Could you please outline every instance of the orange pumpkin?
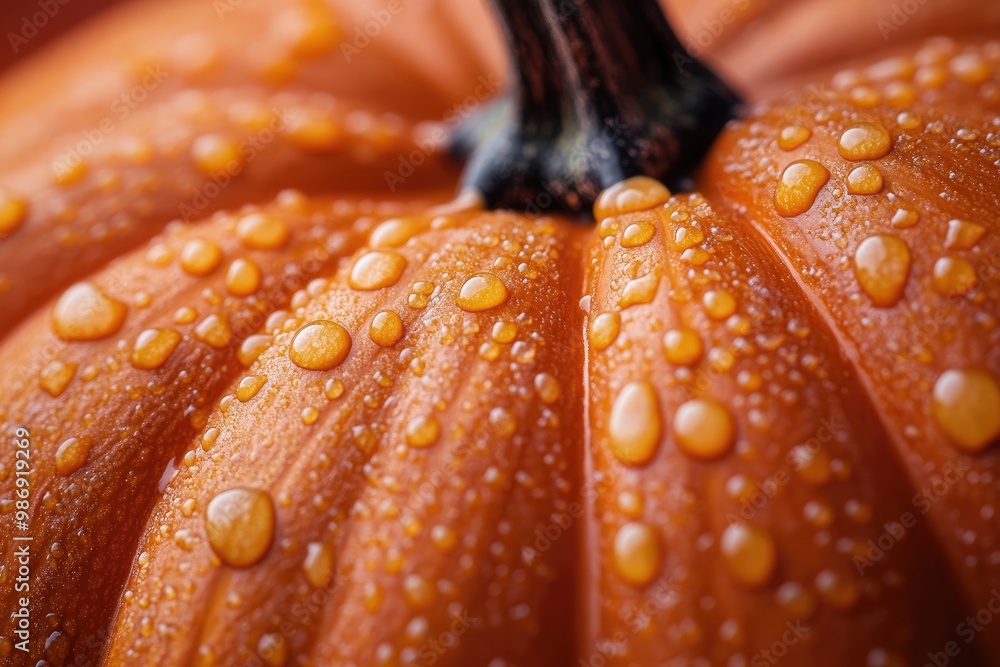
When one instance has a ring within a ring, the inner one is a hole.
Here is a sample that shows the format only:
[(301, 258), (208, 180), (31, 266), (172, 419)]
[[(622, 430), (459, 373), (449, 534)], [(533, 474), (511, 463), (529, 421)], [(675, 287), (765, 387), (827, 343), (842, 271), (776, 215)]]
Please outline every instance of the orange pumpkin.
[[(995, 35), (999, 21), (992, 2), (927, 3), (898, 26), (885, 52), (848, 63), (881, 34), (849, 32), (860, 11), (877, 20), (893, 3), (750, 3), (729, 22), (726, 1), (673, 5), (687, 45), (713, 15), (728, 26), (704, 50), (753, 104), (722, 128), (737, 98), (677, 45), (648, 3), (497, 1), (518, 66), (515, 106), (492, 106), (503, 68), (480, 4), (218, 1), (126, 4), (0, 80), (0, 392), (0, 537), (1, 660), (10, 665), (370, 665), (551, 666), (1000, 664), (1000, 266), (1000, 45), (972, 33)], [(462, 196), (452, 200), (462, 167), (446, 155), (453, 147), (472, 152)], [(649, 54), (679, 56), (683, 78)], [(650, 175), (690, 189), (677, 195)], [(921, 41), (931, 27), (951, 36)]]

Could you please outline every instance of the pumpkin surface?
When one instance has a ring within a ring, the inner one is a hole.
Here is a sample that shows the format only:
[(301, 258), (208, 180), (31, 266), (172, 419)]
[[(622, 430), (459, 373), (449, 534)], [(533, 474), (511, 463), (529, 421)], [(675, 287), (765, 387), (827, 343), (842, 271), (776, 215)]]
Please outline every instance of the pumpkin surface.
[[(505, 74), (495, 36), (479, 2), (416, 3), (396, 13), (361, 47), (353, 28), (373, 20), (369, 4), (242, 3), (149, 2), (125, 5), (4, 76), (0, 90), (0, 432), (30, 449), (28, 528), (20, 526), (15, 444), (0, 457), (0, 606), (6, 618), (19, 610), (17, 537), (30, 534), (30, 635), (23, 652), (13, 622), (0, 628), (0, 662), (13, 665), (439, 665), (505, 667), (712, 665), (1000, 665), (1000, 134), (1000, 18), (991, 2), (931, 3), (897, 28), (885, 50), (856, 62), (859, 45), (882, 44), (878, 27), (847, 33), (859, 12), (878, 19), (892, 3), (751, 3), (705, 51), (752, 101), (725, 129), (683, 193), (640, 176), (601, 194), (590, 225), (555, 213), (492, 211), (454, 192), (461, 168), (446, 156), (446, 135), (500, 92)], [(677, 2), (669, 4), (689, 44), (723, 3)], [(762, 47), (768, 31), (795, 37), (773, 51)]]

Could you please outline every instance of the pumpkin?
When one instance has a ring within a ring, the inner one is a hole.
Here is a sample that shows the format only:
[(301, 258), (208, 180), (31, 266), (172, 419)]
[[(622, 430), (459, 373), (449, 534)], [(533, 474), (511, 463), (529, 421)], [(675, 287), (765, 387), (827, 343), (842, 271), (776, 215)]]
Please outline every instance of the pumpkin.
[(513, 58), (513, 96), (498, 101), (501, 63), (479, 3), (275, 3), (218, 1), (127, 4), (8, 73), (0, 85), (0, 313), (0, 419), (7, 449), (0, 459), (1, 659), (9, 665), (545, 665), (1000, 665), (1000, 355), (997, 188), (1000, 184), (1000, 68), (996, 8), (990, 2), (928, 3), (899, 26), (882, 52), (853, 61), (882, 36), (854, 31), (849, 5), (877, 19), (892, 3), (753, 3), (704, 51), (741, 89), (748, 105), (681, 47), (728, 4), (677, 2), (678, 39), (653, 3), (495, 1)]

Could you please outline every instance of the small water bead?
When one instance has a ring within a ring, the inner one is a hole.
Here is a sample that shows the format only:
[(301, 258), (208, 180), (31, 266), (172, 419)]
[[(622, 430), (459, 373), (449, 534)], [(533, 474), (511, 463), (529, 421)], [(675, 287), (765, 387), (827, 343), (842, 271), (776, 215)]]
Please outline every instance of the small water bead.
[(793, 217), (806, 212), (812, 207), (819, 192), (829, 180), (830, 172), (821, 164), (812, 160), (801, 160), (790, 163), (785, 169), (779, 179), (774, 198), (776, 210), (783, 217)]
[(27, 217), (28, 207), (27, 203), (24, 199), (0, 188), (0, 238), (13, 232), (21, 226)]
[(622, 235), (621, 244), (623, 248), (633, 248), (642, 246), (649, 242), (655, 234), (656, 228), (652, 223), (645, 221), (629, 224), (625, 229)]
[(260, 288), (263, 276), (262, 272), (257, 263), (250, 259), (238, 258), (231, 263), (227, 272), (226, 281), (227, 290), (234, 296), (243, 297), (251, 295)]
[(549, 405), (556, 403), (559, 399), (561, 394), (561, 388), (559, 383), (555, 376), (549, 373), (542, 373), (536, 375), (534, 379), (534, 385), (537, 393), (540, 399), (544, 404)]
[(702, 358), (704, 351), (704, 346), (701, 338), (697, 332), (688, 328), (680, 328), (667, 331), (663, 339), (663, 345), (665, 356), (668, 362), (674, 365), (687, 367), (695, 364)]
[(216, 314), (211, 314), (203, 319), (194, 329), (194, 335), (196, 339), (207, 344), (216, 349), (222, 349), (228, 346), (232, 337), (232, 333), (227, 319)]
[(594, 205), (593, 213), (596, 220), (600, 221), (610, 217), (651, 208), (664, 204), (670, 199), (671, 193), (661, 182), (648, 177), (640, 176), (627, 179), (604, 190), (599, 196)]
[(826, 604), (838, 610), (848, 610), (856, 605), (860, 597), (860, 591), (856, 583), (844, 576), (831, 570), (823, 570), (815, 577), (815, 588)]
[(407, 266), (407, 260), (400, 254), (390, 250), (376, 250), (367, 252), (359, 257), (354, 264), (349, 275), (348, 283), (353, 289), (365, 291), (381, 289), (396, 284), (402, 276)]
[(151, 370), (161, 367), (175, 350), (182, 339), (178, 332), (171, 329), (145, 329), (137, 338), (131, 356), (131, 362), (134, 367), (140, 369)]
[(271, 335), (263, 334), (254, 334), (246, 338), (241, 344), (237, 354), (239, 360), (242, 365), (249, 368), (259, 357), (265, 351), (272, 345), (273, 339)]
[(496, 276), (490, 273), (480, 273), (472, 276), (465, 281), (460, 290), (457, 300), (457, 305), (463, 310), (470, 312), (480, 312), (494, 308), (506, 303), (509, 298), (509, 293), (503, 282)]
[(719, 458), (729, 453), (735, 443), (735, 425), (729, 410), (721, 404), (711, 399), (697, 398), (686, 402), (679, 406), (674, 415), (673, 430), (679, 449), (689, 456), (702, 460), (710, 460)]
[(700, 248), (689, 248), (682, 253), (680, 257), (681, 260), (693, 266), (704, 266), (709, 260), (711, 256), (708, 252)]
[(896, 119), (897, 124), (903, 129), (912, 130), (918, 128), (922, 122), (920, 116), (915, 113), (908, 111), (904, 111), (899, 113)]
[(806, 619), (812, 616), (816, 608), (816, 599), (814, 594), (807, 588), (796, 582), (786, 582), (779, 587), (775, 593), (775, 601), (789, 616), (795, 619)]
[(969, 52), (954, 56), (949, 63), (949, 67), (952, 73), (967, 85), (974, 86), (982, 85), (991, 79), (993, 74), (992, 67), (978, 52)]
[(777, 556), (774, 542), (768, 534), (753, 525), (735, 523), (728, 526), (721, 536), (720, 549), (728, 570), (736, 580), (746, 587), (755, 588), (766, 585), (772, 577), (776, 568)]
[(652, 272), (644, 276), (630, 280), (625, 286), (620, 297), (618, 305), (622, 308), (626, 308), (633, 305), (638, 305), (651, 303), (655, 297), (659, 283), (659, 276)]
[(938, 259), (933, 267), (933, 288), (936, 293), (944, 297), (964, 296), (977, 286), (978, 278), (974, 266), (966, 258), (955, 256), (946, 256)]
[(972, 454), (982, 452), (1000, 437), (1000, 387), (993, 376), (983, 371), (951, 369), (943, 373), (935, 383), (932, 404), (933, 416), (938, 426), (957, 447)]
[(396, 218), (387, 220), (379, 224), (372, 232), (369, 239), (369, 245), (373, 248), (393, 248), (402, 246), (419, 232), (423, 230), (424, 226), (420, 220), (409, 218)]
[(952, 250), (969, 250), (975, 247), (986, 231), (986, 227), (977, 223), (960, 219), (954, 219), (949, 221), (945, 242), (945, 248)]
[(224, 563), (233, 567), (246, 567), (256, 564), (265, 556), (273, 541), (275, 522), (275, 510), (270, 496), (262, 490), (243, 488), (234, 488), (215, 495), (206, 508), (205, 523), (210, 546)]
[(344, 394), (345, 387), (341, 379), (329, 379), (324, 385), (324, 393), (328, 399), (335, 400)]
[(888, 154), (892, 147), (892, 140), (888, 132), (881, 125), (869, 123), (860, 123), (849, 128), (842, 133), (838, 142), (838, 152), (845, 159), (855, 161), (879, 159)]
[(702, 302), (707, 314), (712, 318), (716, 320), (724, 320), (733, 315), (736, 311), (737, 306), (735, 298), (726, 290), (719, 289), (707, 291), (703, 296)]
[(65, 390), (77, 371), (78, 365), (75, 363), (66, 363), (58, 361), (51, 361), (40, 371), (39, 386), (53, 397), (59, 397)]
[(262, 659), (264, 663), (267, 667), (284, 667), (288, 663), (289, 655), (289, 650), (288, 643), (283, 635), (279, 633), (267, 633), (262, 635), (257, 645), (257, 653)]
[(514, 322), (501, 320), (495, 323), (491, 331), (491, 336), (496, 343), (506, 344), (512, 342), (516, 337), (518, 333), (518, 325)]
[(218, 428), (212, 427), (213, 428), (208, 428), (202, 436), (201, 441), (201, 446), (204, 451), (209, 451), (214, 445), (221, 433), (221, 432)]
[(352, 340), (348, 331), (338, 323), (327, 320), (318, 320), (309, 323), (300, 328), (293, 337), (289, 351), (289, 359), (302, 369), (325, 371), (336, 367), (346, 359), (351, 348)]
[(247, 248), (261, 250), (274, 250), (279, 249), (286, 245), (290, 237), (290, 231), (285, 221), (281, 218), (273, 214), (264, 212), (255, 212), (243, 216), (236, 225), (236, 235)]
[(696, 227), (680, 227), (675, 230), (674, 237), (674, 245), (677, 250), (684, 251), (700, 244), (705, 240), (704, 233), (702, 230)]
[(786, 151), (790, 151), (799, 147), (807, 141), (811, 137), (812, 133), (810, 129), (800, 126), (785, 126), (779, 133), (778, 140), (778, 144), (781, 149)]
[(309, 426), (315, 424), (319, 416), (319, 411), (313, 407), (305, 407), (300, 414), (300, 419), (304, 425)]
[(55, 457), (56, 470), (59, 475), (66, 476), (71, 474), (82, 467), (86, 462), (93, 442), (88, 438), (78, 438), (74, 437), (68, 439), (61, 443), (56, 452)]
[(614, 402), (608, 424), (608, 433), (612, 452), (619, 460), (628, 465), (639, 466), (646, 464), (653, 458), (659, 446), (663, 430), (663, 425), (660, 404), (655, 388), (647, 381), (628, 383), (619, 393)]
[(403, 583), (403, 590), (404, 596), (411, 607), (415, 609), (425, 609), (430, 607), (433, 603), (436, 597), (436, 592), (432, 584), (424, 577), (414, 574), (406, 576)]
[(199, 276), (204, 276), (209, 274), (217, 268), (222, 258), (222, 252), (218, 245), (205, 239), (192, 239), (183, 246), (180, 255), (180, 262), (182, 269), (190, 275)]
[(54, 307), (52, 320), (54, 332), (62, 339), (70, 341), (91, 341), (108, 337), (118, 332), (124, 322), (128, 309), (124, 303), (110, 296), (90, 282), (81, 282), (70, 287), (61, 295)]
[(191, 148), (191, 155), (198, 170), (208, 176), (219, 172), (236, 173), (241, 165), (242, 161), (238, 143), (229, 137), (216, 133), (202, 134), (194, 139)]
[(598, 351), (606, 349), (617, 339), (620, 331), (621, 317), (618, 312), (608, 312), (600, 314), (591, 321), (588, 338), (591, 346)]
[(283, 134), (297, 147), (307, 151), (318, 152), (326, 152), (338, 148), (343, 142), (345, 135), (345, 130), (340, 119), (327, 113), (323, 113), (312, 109), (303, 108), (295, 110), (290, 116), (287, 125), (283, 130)]
[(613, 561), (618, 574), (628, 583), (637, 587), (646, 586), (654, 580), (661, 570), (663, 557), (659, 531), (653, 526), (640, 522), (629, 522), (619, 528), (614, 539), (613, 550)]
[(501, 407), (496, 407), (491, 410), (488, 417), (488, 422), (494, 434), (500, 437), (507, 437), (513, 435), (516, 431), (518, 424), (517, 417), (508, 409)]
[(439, 422), (433, 415), (416, 417), (410, 420), (407, 424), (405, 431), (405, 436), (407, 444), (412, 447), (419, 448), (423, 448), (430, 447), (438, 441), (441, 431)]
[(267, 381), (267, 375), (252, 375), (243, 377), (237, 387), (236, 396), (240, 402), (246, 402), (252, 399), (257, 394)]
[(900, 208), (894, 214), (891, 220), (891, 223), (895, 228), (902, 229), (910, 228), (914, 226), (918, 223), (920, 217), (918, 212), (912, 210)]
[(870, 237), (861, 242), (855, 254), (855, 274), (861, 288), (876, 307), (892, 307), (902, 298), (909, 276), (911, 261), (910, 251), (905, 243), (897, 236), (883, 234)]
[(369, 331), (370, 339), (378, 345), (384, 347), (389, 347), (395, 344), (402, 338), (404, 331), (404, 326), (402, 321), (398, 314), (390, 310), (378, 312), (373, 319)]
[(334, 555), (332, 551), (327, 545), (317, 542), (310, 542), (306, 548), (306, 555), (303, 562), (303, 568), (308, 582), (315, 588), (324, 589), (331, 583), (334, 573)]
[(89, 173), (89, 165), (82, 159), (74, 161), (68, 161), (65, 163), (58, 163), (55, 172), (55, 182), (61, 186), (68, 186), (79, 182)]
[(847, 180), (847, 189), (850, 194), (867, 195), (872, 195), (882, 191), (884, 184), (883, 176), (876, 166), (869, 164), (864, 164), (852, 170), (849, 174)]
[(447, 553), (453, 550), (456, 545), (458, 540), (458, 536), (455, 530), (448, 526), (438, 524), (432, 527), (430, 532), (431, 542), (439, 552)]

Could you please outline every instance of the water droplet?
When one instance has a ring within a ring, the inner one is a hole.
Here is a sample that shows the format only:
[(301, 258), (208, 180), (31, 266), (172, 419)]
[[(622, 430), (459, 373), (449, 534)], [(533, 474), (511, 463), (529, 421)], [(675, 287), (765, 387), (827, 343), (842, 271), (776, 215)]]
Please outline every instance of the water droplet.
[(0, 189), (0, 238), (13, 232), (22, 225), (27, 216), (28, 209), (27, 202), (23, 199), (7, 191)]
[(40, 387), (54, 397), (60, 396), (74, 376), (77, 370), (78, 365), (74, 363), (66, 363), (58, 361), (52, 361), (43, 368), (40, 374)]
[(59, 297), (53, 312), (53, 327), (56, 334), (62, 339), (72, 341), (86, 341), (102, 339), (114, 334), (121, 328), (128, 310), (125, 304), (111, 297), (90, 282), (81, 282), (70, 287)]
[(796, 582), (786, 582), (779, 587), (775, 594), (775, 601), (792, 619), (806, 619), (812, 616), (816, 607), (816, 598), (810, 590)]
[(663, 556), (659, 533), (655, 527), (641, 522), (629, 522), (620, 527), (616, 534), (613, 547), (613, 558), (615, 567), (619, 575), (628, 583), (637, 587), (645, 586), (652, 582), (661, 571)]
[(969, 52), (957, 55), (950, 60), (949, 67), (952, 73), (967, 85), (974, 86), (982, 85), (991, 79), (993, 74), (990, 64), (977, 52)]
[(318, 320), (306, 324), (297, 331), (290, 346), (289, 355), (292, 362), (303, 369), (324, 371), (334, 368), (343, 362), (350, 351), (352, 342), (349, 332), (340, 324), (327, 320)]
[(702, 358), (704, 350), (703, 342), (696, 331), (686, 328), (681, 328), (668, 331), (664, 336), (663, 341), (664, 351), (667, 361), (672, 364), (680, 366), (690, 366), (695, 364)]
[(180, 255), (180, 264), (184, 271), (195, 276), (205, 276), (215, 270), (222, 258), (222, 251), (215, 243), (202, 239), (192, 239), (183, 246)]
[(829, 171), (821, 164), (812, 160), (799, 160), (788, 165), (783, 172), (779, 180), (774, 197), (775, 206), (778, 213), (784, 217), (793, 217), (806, 212), (812, 207), (819, 192), (828, 181), (830, 177)]
[(181, 334), (171, 329), (147, 329), (140, 333), (136, 340), (131, 356), (131, 364), (138, 369), (152, 370), (161, 367), (174, 351), (181, 340)]
[(945, 248), (953, 250), (969, 250), (975, 247), (984, 234), (986, 230), (985, 226), (965, 220), (959, 219), (949, 220), (945, 243)]
[(723, 532), (720, 542), (720, 548), (728, 570), (736, 580), (746, 587), (756, 588), (768, 584), (774, 573), (777, 559), (775, 545), (770, 536), (759, 528), (746, 524), (732, 523)]
[(369, 334), (371, 340), (380, 346), (385, 347), (390, 347), (399, 341), (402, 337), (404, 330), (402, 321), (398, 314), (390, 310), (379, 312), (373, 319), (370, 327)]
[(287, 243), (290, 236), (290, 232), (286, 223), (283, 219), (273, 214), (262, 212), (255, 212), (243, 216), (236, 225), (236, 235), (247, 248), (262, 250), (273, 250), (281, 248)]
[(504, 304), (509, 298), (509, 293), (503, 282), (495, 275), (488, 273), (478, 273), (467, 279), (462, 286), (456, 304), (463, 310), (470, 312), (481, 312)]
[(491, 331), (491, 335), (494, 341), (498, 343), (505, 344), (512, 342), (516, 338), (518, 331), (518, 327), (516, 323), (502, 320), (495, 323)]
[(608, 424), (608, 432), (612, 451), (619, 460), (629, 465), (644, 465), (652, 459), (658, 448), (662, 434), (662, 420), (659, 400), (654, 387), (649, 382), (633, 382), (626, 385), (619, 393), (613, 405)]
[(79, 469), (86, 463), (92, 444), (90, 438), (78, 438), (74, 437), (68, 439), (61, 443), (56, 452), (55, 459), (56, 469), (59, 475), (67, 476)]
[(790, 450), (787, 459), (792, 465), (793, 469), (808, 483), (815, 486), (823, 485), (832, 478), (833, 473), (829, 457), (823, 449), (806, 445), (798, 445)]
[(273, 342), (272, 336), (265, 334), (254, 334), (246, 338), (242, 343), (238, 352), (238, 358), (241, 364), (246, 367), (250, 367), (259, 357), (265, 351), (270, 348)]
[(910, 228), (916, 225), (919, 220), (919, 212), (901, 208), (896, 211), (891, 221), (892, 224), (895, 228), (902, 229)]
[(902, 298), (909, 277), (911, 258), (907, 245), (898, 237), (891, 235), (876, 235), (863, 240), (855, 254), (855, 274), (862, 289), (869, 297), (876, 307), (892, 307)]
[(428, 447), (436, 443), (440, 436), (440, 425), (437, 419), (432, 415), (428, 416), (421, 416), (411, 419), (406, 426), (405, 435), (406, 441), (411, 447), (422, 448)]
[(345, 388), (343, 382), (339, 379), (329, 379), (324, 386), (324, 392), (328, 399), (334, 400), (343, 395)]
[(780, 132), (778, 138), (778, 144), (781, 149), (787, 151), (791, 151), (805, 143), (811, 137), (812, 133), (808, 128), (797, 126), (785, 126)]
[(719, 289), (707, 291), (703, 296), (702, 302), (707, 314), (712, 318), (718, 320), (724, 320), (733, 315), (736, 311), (737, 306), (735, 298), (726, 290)]
[(226, 275), (226, 288), (234, 296), (243, 297), (251, 295), (260, 288), (262, 281), (262, 272), (257, 263), (250, 259), (238, 258), (231, 263)]
[(430, 607), (433, 603), (436, 596), (434, 587), (424, 577), (414, 574), (406, 576), (403, 583), (403, 589), (404, 595), (409, 605), (415, 609), (425, 609)]
[(652, 223), (643, 220), (635, 223), (629, 224), (625, 229), (622, 235), (621, 244), (623, 248), (630, 248), (641, 247), (650, 241), (655, 234), (656, 228)]
[(644, 276), (630, 280), (625, 286), (622, 292), (622, 296), (619, 300), (619, 307), (624, 308), (639, 304), (647, 304), (653, 301), (659, 284), (659, 276), (652, 272)]
[(954, 369), (943, 372), (934, 385), (932, 406), (934, 418), (939, 427), (953, 443), (963, 450), (973, 453), (981, 452), (1000, 437), (1000, 389), (995, 378), (986, 372), (975, 370), (959, 370)]
[(407, 260), (401, 255), (391, 250), (376, 250), (367, 252), (359, 257), (352, 267), (349, 278), (349, 285), (355, 290), (375, 290), (391, 286), (398, 282), (407, 267)]
[(892, 140), (888, 132), (881, 125), (869, 123), (860, 123), (849, 128), (842, 133), (838, 142), (838, 152), (845, 159), (854, 161), (879, 159), (888, 154), (892, 147)]
[(243, 488), (235, 488), (220, 493), (213, 497), (206, 510), (205, 524), (210, 546), (224, 563), (233, 567), (246, 567), (256, 564), (265, 556), (273, 540), (275, 521), (275, 510), (270, 496), (265, 491)]
[(534, 385), (537, 393), (541, 401), (548, 405), (556, 403), (560, 397), (561, 389), (559, 382), (551, 373), (538, 373), (534, 379)]
[(933, 289), (939, 294), (946, 297), (959, 296), (964, 296), (977, 286), (978, 278), (974, 267), (967, 259), (956, 256), (947, 256), (937, 259), (933, 269)]
[(314, 588), (325, 589), (332, 581), (334, 570), (334, 557), (331, 549), (324, 544), (317, 542), (311, 542), (307, 546), (303, 567), (308, 581)]
[(599, 196), (594, 205), (593, 213), (596, 220), (600, 221), (606, 218), (626, 213), (649, 209), (663, 204), (669, 200), (671, 193), (664, 185), (654, 179), (647, 177), (634, 177), (625, 180), (604, 190)]
[(287, 663), (289, 656), (289, 651), (288, 644), (283, 635), (278, 633), (267, 633), (261, 636), (257, 646), (257, 655), (261, 656), (266, 667), (284, 667)]
[(896, 120), (900, 127), (904, 129), (911, 130), (918, 128), (921, 122), (919, 115), (909, 111), (904, 111), (899, 113)]
[(869, 164), (864, 164), (857, 167), (850, 172), (847, 179), (847, 189), (850, 194), (867, 195), (872, 195), (882, 191), (884, 184), (883, 176), (876, 166)]
[(232, 333), (229, 327), (228, 320), (216, 314), (211, 314), (202, 320), (194, 329), (194, 335), (196, 339), (207, 344), (216, 349), (222, 349), (228, 346), (229, 342), (231, 341)]
[(846, 577), (831, 570), (822, 570), (815, 579), (815, 588), (825, 602), (832, 607), (839, 610), (846, 610), (851, 608), (859, 601), (860, 593), (857, 585)]
[(236, 396), (240, 402), (246, 402), (252, 399), (257, 394), (267, 381), (267, 375), (252, 375), (243, 377), (237, 387)]
[(600, 314), (592, 320), (589, 332), (589, 340), (591, 347), (598, 351), (606, 349), (617, 339), (620, 329), (621, 318), (619, 312), (607, 312)]
[(403, 245), (424, 228), (419, 220), (404, 218), (396, 218), (384, 221), (373, 230), (369, 239), (369, 245), (373, 248), (395, 248)]
[(201, 135), (194, 139), (191, 148), (191, 154), (195, 164), (199, 171), (206, 175), (211, 175), (221, 172), (228, 174), (238, 173), (242, 160), (238, 143), (228, 137), (215, 133)]
[(673, 429), (679, 449), (691, 457), (703, 460), (715, 459), (724, 456), (732, 449), (735, 439), (735, 427), (732, 416), (726, 407), (711, 399), (697, 398), (686, 402), (679, 406), (674, 416)]

